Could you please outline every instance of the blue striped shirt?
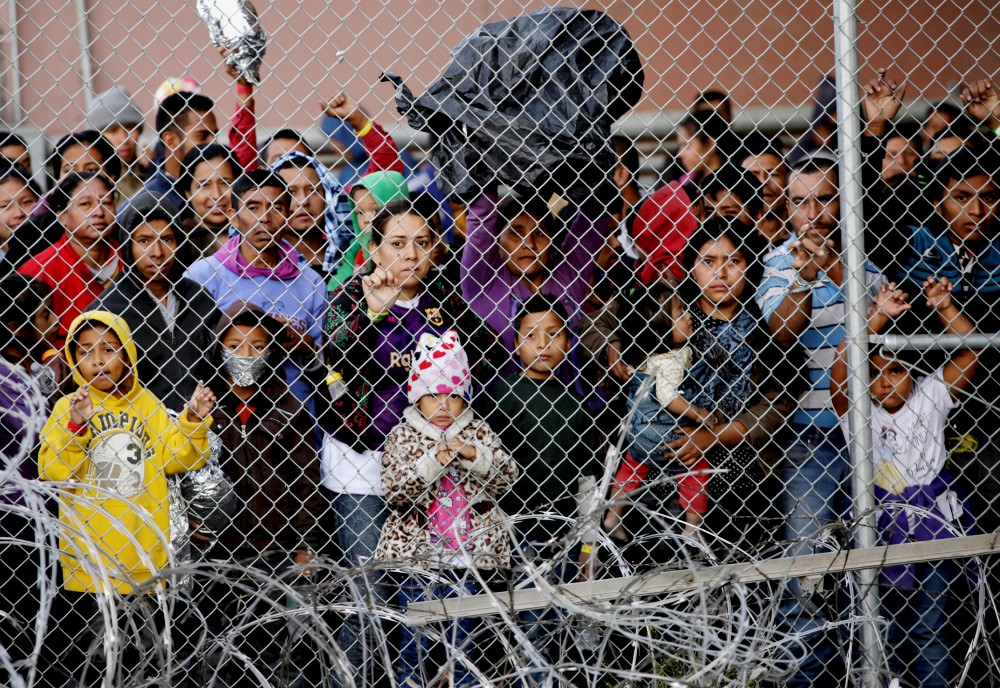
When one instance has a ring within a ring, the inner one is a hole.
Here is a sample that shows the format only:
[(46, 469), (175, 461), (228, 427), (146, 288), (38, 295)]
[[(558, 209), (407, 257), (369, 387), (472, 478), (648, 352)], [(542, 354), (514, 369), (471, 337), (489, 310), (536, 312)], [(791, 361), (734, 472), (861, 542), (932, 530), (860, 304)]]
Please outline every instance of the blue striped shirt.
[[(821, 271), (812, 290), (812, 314), (810, 323), (799, 337), (799, 343), (805, 350), (809, 385), (807, 393), (801, 399), (792, 421), (799, 424), (831, 428), (838, 426), (838, 418), (832, 407), (830, 389), (830, 370), (836, 355), (837, 348), (844, 337), (846, 308), (843, 289)], [(797, 272), (792, 266), (793, 257), (789, 246), (794, 238), (766, 257), (764, 275), (756, 298), (766, 322), (783, 301), (796, 278)], [(869, 289), (869, 299), (886, 280), (875, 266), (866, 264), (866, 279)]]

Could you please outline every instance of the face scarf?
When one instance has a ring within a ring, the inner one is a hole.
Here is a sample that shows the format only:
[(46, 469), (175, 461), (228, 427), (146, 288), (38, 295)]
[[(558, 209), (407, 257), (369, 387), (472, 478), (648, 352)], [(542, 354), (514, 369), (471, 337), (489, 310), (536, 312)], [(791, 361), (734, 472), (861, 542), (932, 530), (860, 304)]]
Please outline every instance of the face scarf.
[(338, 265), (343, 252), (347, 247), (353, 237), (353, 228), (349, 201), (343, 187), (331, 171), (316, 158), (297, 151), (292, 151), (281, 155), (269, 168), (277, 173), (287, 162), (295, 162), (299, 167), (303, 162), (315, 170), (324, 192), (325, 205), (324, 216), (324, 232), (327, 242), (327, 246), (323, 266), (324, 271), (330, 271)]
[(227, 349), (222, 349), (222, 361), (224, 368), (234, 384), (239, 387), (251, 387), (258, 386), (263, 380), (268, 370), (267, 355), (255, 356), (239, 356)]

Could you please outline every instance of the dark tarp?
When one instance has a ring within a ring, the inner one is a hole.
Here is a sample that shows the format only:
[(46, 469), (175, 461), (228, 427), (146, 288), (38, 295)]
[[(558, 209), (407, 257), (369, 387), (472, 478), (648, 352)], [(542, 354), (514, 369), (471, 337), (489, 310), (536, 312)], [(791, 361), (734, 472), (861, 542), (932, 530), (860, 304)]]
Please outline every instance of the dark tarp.
[(629, 111), (641, 97), (644, 77), (639, 57), (626, 30), (602, 11), (554, 7), (520, 17), (488, 24), (475, 31), (452, 51), (452, 63), (441, 78), (416, 99), (398, 76), (387, 72), (382, 78), (397, 86), (397, 107), (415, 129), (431, 134), (434, 139), (431, 155), (445, 193), (457, 199), (470, 199), (482, 190), (502, 183), (522, 194), (555, 192), (581, 206), (604, 193), (616, 158), (610, 142), (610, 125)]

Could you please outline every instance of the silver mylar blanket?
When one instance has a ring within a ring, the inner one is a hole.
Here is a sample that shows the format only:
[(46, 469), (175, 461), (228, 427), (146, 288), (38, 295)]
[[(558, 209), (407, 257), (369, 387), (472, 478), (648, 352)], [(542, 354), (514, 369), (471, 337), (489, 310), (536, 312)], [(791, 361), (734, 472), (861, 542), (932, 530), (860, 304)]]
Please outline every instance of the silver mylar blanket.
[(197, 11), (207, 26), (214, 44), (229, 49), (230, 53), (227, 62), (235, 67), (240, 75), (252, 84), (259, 84), (260, 78), (259, 69), (266, 51), (266, 43), (267, 35), (260, 25), (255, 7), (247, 0), (196, 0)]

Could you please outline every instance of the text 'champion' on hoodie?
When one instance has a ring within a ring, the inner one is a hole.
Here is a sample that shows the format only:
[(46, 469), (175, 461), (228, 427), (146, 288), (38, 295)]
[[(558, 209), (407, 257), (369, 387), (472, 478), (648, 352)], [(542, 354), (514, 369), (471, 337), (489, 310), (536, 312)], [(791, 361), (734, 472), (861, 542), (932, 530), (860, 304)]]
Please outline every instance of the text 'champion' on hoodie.
[(208, 438), (211, 416), (198, 423), (189, 421), (186, 411), (175, 421), (156, 397), (140, 385), (136, 368), (137, 350), (124, 319), (104, 311), (88, 311), (74, 320), (68, 331), (65, 355), (73, 370), (74, 380), (81, 386), (85, 384), (76, 364), (74, 343), (77, 333), (90, 322), (108, 327), (120, 340), (132, 372), (132, 386), (121, 398), (89, 388), (94, 411), (86, 428), (75, 434), (70, 428), (70, 394), (59, 399), (43, 429), (38, 472), (43, 480), (72, 483), (60, 499), (61, 540), (60, 545), (65, 589), (80, 592), (102, 592), (109, 587), (124, 594), (153, 576), (168, 562), (169, 518), (166, 476), (203, 467), (209, 452)]

